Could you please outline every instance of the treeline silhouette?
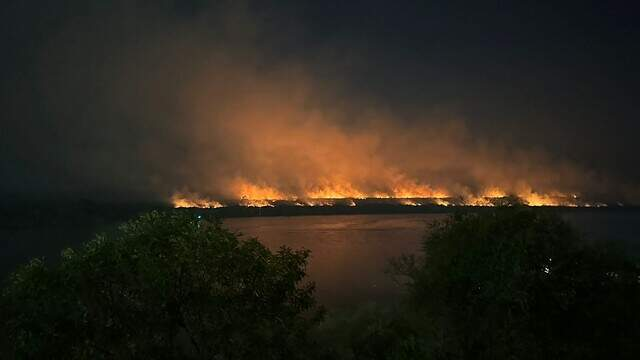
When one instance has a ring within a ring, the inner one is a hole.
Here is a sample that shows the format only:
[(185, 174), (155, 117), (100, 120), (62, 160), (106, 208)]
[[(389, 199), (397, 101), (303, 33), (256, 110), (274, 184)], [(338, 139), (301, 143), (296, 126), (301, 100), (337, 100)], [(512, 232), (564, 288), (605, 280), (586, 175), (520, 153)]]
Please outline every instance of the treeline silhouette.
[(169, 210), (170, 206), (166, 204), (149, 202), (145, 203), (125, 202), (102, 202), (85, 199), (77, 200), (56, 200), (4, 199), (0, 204), (0, 229), (16, 230), (76, 226), (83, 227), (119, 223), (127, 220), (146, 212), (154, 210)]
[(0, 299), (0, 352), (2, 359), (399, 359), (637, 359), (640, 354), (640, 265), (606, 243), (589, 244), (570, 226), (552, 213), (515, 205), (476, 212), (460, 212), (433, 224), (425, 234), (421, 254), (403, 256), (390, 262), (388, 274), (405, 285), (406, 295), (393, 306), (364, 305), (350, 310), (326, 311), (314, 300), (314, 285), (304, 278), (309, 251), (282, 248), (272, 253), (255, 239), (242, 239), (224, 228), (219, 221), (182, 211), (150, 212), (124, 224), (113, 234), (98, 236), (80, 248), (64, 250), (61, 261), (52, 266), (37, 259), (13, 272), (4, 285)]

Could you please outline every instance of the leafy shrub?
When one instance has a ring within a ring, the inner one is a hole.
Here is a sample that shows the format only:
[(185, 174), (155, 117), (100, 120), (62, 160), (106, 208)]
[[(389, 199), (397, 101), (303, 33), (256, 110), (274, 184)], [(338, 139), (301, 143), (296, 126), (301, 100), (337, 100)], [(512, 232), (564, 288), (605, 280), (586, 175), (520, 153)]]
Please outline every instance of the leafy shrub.
[(183, 213), (163, 213), (153, 212), (124, 224), (114, 236), (98, 236), (79, 250), (65, 250), (59, 265), (49, 268), (40, 260), (35, 260), (17, 271), (11, 276), (1, 296), (1, 352), (5, 357), (61, 359), (88, 358), (120, 358), (293, 359), (303, 357), (309, 348), (307, 330), (320, 319), (321, 313), (313, 298), (313, 283), (303, 284), (308, 252), (282, 248), (273, 254), (255, 239), (242, 240), (222, 227), (219, 222), (199, 220)]
[(428, 353), (422, 338), (418, 337), (411, 319), (405, 316), (403, 305), (365, 303), (352, 307), (334, 310), (328, 313), (323, 322), (312, 333), (330, 359), (380, 360), (385, 359), (393, 360), (410, 359), (419, 360), (424, 358)]
[(640, 353), (640, 310), (640, 266), (603, 243), (589, 244), (570, 226), (552, 213), (512, 205), (473, 213), (458, 213), (433, 225), (425, 235), (422, 255), (401, 257), (393, 262), (394, 273), (406, 279), (408, 296), (391, 308), (363, 304), (348, 312), (334, 312), (322, 323), (322, 312), (313, 299), (313, 284), (303, 283), (308, 252), (283, 248), (273, 254), (254, 239), (242, 240), (215, 221), (198, 220), (183, 213), (150, 213), (126, 224), (113, 236), (99, 236), (79, 250), (66, 250), (59, 265), (51, 267), (36, 259), (12, 275), (0, 298), (0, 358), (95, 359), (107, 358), (298, 359), (302, 358), (418, 360), (427, 359), (636, 359)]
[(543, 359), (636, 358), (640, 353), (640, 343), (636, 341), (640, 328), (640, 271), (637, 263), (632, 262), (601, 243), (590, 247), (575, 230), (558, 217), (549, 213), (518, 206), (513, 206), (475, 213), (459, 213), (444, 221), (435, 223), (425, 237), (422, 258), (407, 256), (394, 261), (395, 272), (408, 276), (413, 318), (418, 318), (416, 330), (432, 349), (432, 359)]

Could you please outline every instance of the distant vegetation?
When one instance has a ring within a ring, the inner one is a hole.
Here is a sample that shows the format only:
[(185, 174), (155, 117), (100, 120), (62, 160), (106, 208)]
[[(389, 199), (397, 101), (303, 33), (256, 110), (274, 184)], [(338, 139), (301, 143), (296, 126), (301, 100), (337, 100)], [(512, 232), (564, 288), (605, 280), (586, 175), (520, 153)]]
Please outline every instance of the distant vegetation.
[(242, 240), (213, 220), (201, 220), (186, 212), (149, 213), (122, 226), (117, 235), (97, 237), (78, 250), (66, 250), (59, 265), (49, 267), (37, 259), (13, 273), (3, 289), (1, 298), (0, 351), (4, 358), (89, 359), (149, 358), (154, 359), (610, 359), (637, 359), (640, 355), (640, 267), (606, 244), (588, 244), (571, 227), (552, 214), (516, 205), (473, 213), (459, 213), (433, 225), (425, 235), (422, 254), (392, 260), (389, 274), (406, 285), (406, 294), (395, 307), (361, 306), (351, 311), (331, 311), (325, 315), (313, 298), (313, 285), (305, 281), (305, 268), (309, 252), (282, 248), (274, 254), (255, 240)]

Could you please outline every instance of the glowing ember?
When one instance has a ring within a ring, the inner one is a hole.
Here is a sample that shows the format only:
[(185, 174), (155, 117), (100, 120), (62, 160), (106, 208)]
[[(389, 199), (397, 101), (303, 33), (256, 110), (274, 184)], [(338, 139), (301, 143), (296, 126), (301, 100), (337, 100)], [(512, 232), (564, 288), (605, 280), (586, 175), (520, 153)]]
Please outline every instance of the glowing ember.
[(495, 197), (473, 196), (464, 199), (463, 202), (464, 205), (473, 206), (494, 206), (493, 199), (497, 199), (502, 197)]
[(203, 198), (191, 197), (186, 197), (183, 195), (177, 193), (173, 195), (171, 200), (174, 207), (177, 208), (217, 208), (224, 207), (224, 205), (217, 201), (212, 200)]
[(527, 205), (532, 206), (577, 206), (576, 200), (576, 196), (568, 196), (564, 194), (558, 193), (544, 194), (540, 194), (535, 192), (531, 192), (527, 194), (520, 194), (519, 196)]
[[(263, 185), (258, 185), (250, 183), (241, 179), (238, 179), (232, 184), (232, 192), (240, 196), (237, 198), (246, 199), (250, 202), (253, 201), (268, 200), (289, 199), (291, 198), (274, 188)], [(254, 205), (246, 205), (250, 207)], [(262, 206), (268, 206), (267, 204)]]
[(314, 188), (300, 196), (290, 195), (273, 187), (265, 185), (256, 185), (243, 180), (235, 180), (233, 188), (237, 200), (229, 199), (219, 201), (189, 193), (175, 193), (171, 200), (174, 207), (179, 208), (217, 208), (229, 205), (249, 207), (274, 207), (279, 205), (294, 206), (356, 206), (361, 202), (368, 204), (374, 203), (395, 204), (405, 206), (423, 206), (427, 205), (446, 206), (495, 206), (501, 204), (508, 204), (515, 200), (519, 201), (523, 204), (533, 206), (601, 207), (607, 205), (600, 202), (583, 202), (578, 194), (567, 194), (559, 192), (541, 193), (532, 190), (528, 187), (522, 187), (520, 191), (512, 195), (496, 187), (492, 187), (475, 194), (465, 191), (465, 195), (451, 196), (444, 190), (436, 190), (424, 185), (405, 183), (403, 187), (397, 187), (387, 192), (366, 193), (349, 184), (330, 187)]
[(303, 205), (310, 206), (333, 206), (335, 203), (335, 201), (327, 199), (308, 199), (303, 202)]
[(399, 202), (401, 205), (410, 206), (422, 206), (422, 204), (420, 202), (414, 201), (410, 199), (400, 199)]
[(237, 204), (241, 206), (252, 207), (274, 207), (275, 205), (273, 200), (255, 199), (243, 199)]
[(328, 187), (313, 189), (306, 194), (306, 198), (313, 199), (342, 199), (349, 198), (362, 199), (367, 197), (365, 194), (355, 189), (350, 186), (336, 186), (334, 187)]
[(436, 205), (443, 206), (448, 206), (452, 205), (451, 203), (443, 199), (439, 198), (436, 198), (432, 200)]

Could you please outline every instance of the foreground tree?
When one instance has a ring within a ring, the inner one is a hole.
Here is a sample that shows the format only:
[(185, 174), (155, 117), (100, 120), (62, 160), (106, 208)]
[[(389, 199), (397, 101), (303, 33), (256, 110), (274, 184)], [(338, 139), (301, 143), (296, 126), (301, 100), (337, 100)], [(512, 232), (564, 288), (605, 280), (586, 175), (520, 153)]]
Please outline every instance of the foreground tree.
[(48, 268), (41, 260), (35, 260), (12, 275), (2, 294), (0, 306), (1, 327), (0, 352), (7, 358), (90, 359), (111, 358), (293, 359), (303, 357), (308, 351), (307, 331), (321, 316), (314, 300), (312, 283), (303, 284), (308, 252), (282, 248), (274, 254), (254, 239), (242, 240), (216, 222), (197, 219), (185, 213), (161, 213), (153, 212), (123, 225), (115, 234), (98, 236), (79, 250), (65, 250), (58, 266)]
[(418, 336), (421, 353), (426, 357), (440, 359), (571, 359), (638, 358), (640, 354), (640, 310), (640, 271), (637, 264), (628, 260), (602, 243), (589, 245), (566, 222), (546, 212), (515, 206), (473, 213), (457, 214), (432, 226), (424, 241), (423, 258), (405, 257), (394, 262), (396, 271), (409, 276), (412, 315), (407, 318), (413, 322), (414, 334)]

